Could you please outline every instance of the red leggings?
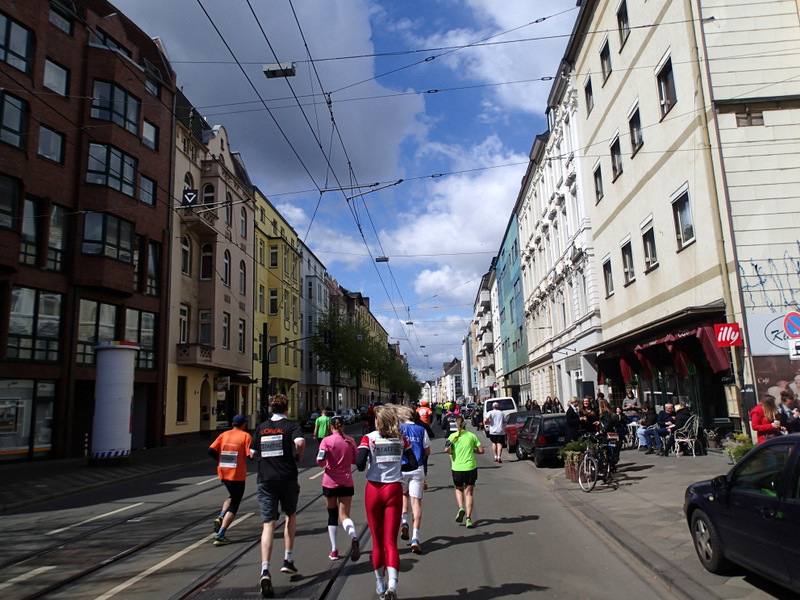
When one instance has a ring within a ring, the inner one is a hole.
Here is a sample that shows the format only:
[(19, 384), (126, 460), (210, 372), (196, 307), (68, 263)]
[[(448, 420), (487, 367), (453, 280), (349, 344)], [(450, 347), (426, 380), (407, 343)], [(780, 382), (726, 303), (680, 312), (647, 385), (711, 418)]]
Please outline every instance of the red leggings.
[(371, 555), (373, 569), (378, 570), (385, 566), (392, 567), (399, 570), (399, 555), (397, 547), (397, 537), (401, 520), (403, 492), (401, 483), (377, 483), (368, 480), (365, 487), (365, 502), (366, 514), (373, 541), (373, 547)]

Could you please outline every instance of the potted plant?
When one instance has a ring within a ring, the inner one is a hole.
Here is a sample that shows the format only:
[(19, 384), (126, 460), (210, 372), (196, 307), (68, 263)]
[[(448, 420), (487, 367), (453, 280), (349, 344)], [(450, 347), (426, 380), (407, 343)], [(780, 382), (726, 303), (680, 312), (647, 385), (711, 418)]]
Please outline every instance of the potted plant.
[(732, 464), (737, 462), (748, 452), (755, 446), (750, 436), (742, 433), (736, 433), (738, 434), (733, 434), (731, 443), (725, 447), (724, 452), (729, 458)]
[(567, 442), (558, 452), (558, 457), (564, 461), (565, 474), (568, 479), (573, 482), (578, 482), (578, 467), (587, 445), (586, 440), (580, 439)]
[(718, 429), (706, 429), (705, 434), (707, 443), (707, 447), (712, 448), (720, 448), (720, 433)]

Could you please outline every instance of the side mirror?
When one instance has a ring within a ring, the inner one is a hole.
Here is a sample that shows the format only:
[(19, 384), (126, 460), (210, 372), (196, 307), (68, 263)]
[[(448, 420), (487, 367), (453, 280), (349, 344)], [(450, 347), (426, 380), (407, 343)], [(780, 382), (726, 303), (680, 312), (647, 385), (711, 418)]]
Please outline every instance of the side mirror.
[(725, 495), (729, 490), (729, 481), (726, 475), (719, 475), (711, 480), (712, 488), (720, 495)]

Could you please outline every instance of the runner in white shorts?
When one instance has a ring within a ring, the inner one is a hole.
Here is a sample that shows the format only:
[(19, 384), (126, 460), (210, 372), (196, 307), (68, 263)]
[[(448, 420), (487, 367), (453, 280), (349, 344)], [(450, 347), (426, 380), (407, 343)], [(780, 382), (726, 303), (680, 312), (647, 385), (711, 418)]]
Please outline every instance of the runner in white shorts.
[(423, 458), (430, 454), (430, 439), (424, 427), (413, 422), (414, 412), (410, 406), (398, 406), (396, 409), (401, 422), (399, 429), (411, 446), (420, 467), (412, 471), (402, 472), (402, 480), (404, 496), (401, 527), (400, 531), (401, 539), (409, 540), (408, 508), (410, 503), (412, 511), (413, 525), (413, 533), (411, 537), (411, 551), (421, 555), (420, 532), (422, 516), (422, 500), (425, 477), (423, 463)]

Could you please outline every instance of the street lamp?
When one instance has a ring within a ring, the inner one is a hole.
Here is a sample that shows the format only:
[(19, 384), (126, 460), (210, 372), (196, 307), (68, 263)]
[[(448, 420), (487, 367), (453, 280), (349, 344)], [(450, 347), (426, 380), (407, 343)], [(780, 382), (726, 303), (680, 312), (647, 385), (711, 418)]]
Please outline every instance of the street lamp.
[(375, 262), (378, 263), (385, 263), (389, 262), (389, 258), (386, 256), (379, 256), (375, 258)]
[(293, 62), (283, 62), (279, 63), (264, 64), (262, 68), (264, 73), (267, 78), (286, 78), (296, 76), (296, 64)]

